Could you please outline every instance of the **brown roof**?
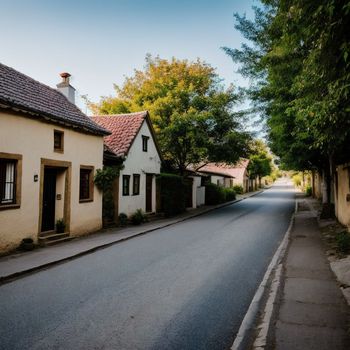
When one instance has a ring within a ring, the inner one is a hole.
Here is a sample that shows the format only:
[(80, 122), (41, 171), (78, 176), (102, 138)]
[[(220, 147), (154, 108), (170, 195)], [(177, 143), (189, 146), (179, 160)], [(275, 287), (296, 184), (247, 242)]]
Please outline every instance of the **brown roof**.
[(33, 117), (74, 128), (80, 131), (86, 132), (98, 135), (109, 135), (107, 131), (95, 123), (76, 106), (72, 103), (60, 92), (29, 77), (7, 66), (0, 63), (0, 105), (3, 107), (8, 107), (28, 114)]
[(232, 165), (224, 163), (209, 163), (201, 167), (197, 167), (197, 171), (199, 172), (215, 174), (223, 176), (231, 177), (239, 179), (243, 176), (246, 170), (249, 163), (249, 160), (245, 159), (242, 159), (234, 165)]
[(104, 128), (110, 131), (112, 134), (106, 137), (105, 137), (104, 141), (108, 148), (114, 152), (117, 156), (122, 157), (126, 156), (130, 148), (144, 121), (148, 116), (148, 111), (143, 111), (139, 112), (126, 114), (110, 115), (94, 116), (90, 118)]

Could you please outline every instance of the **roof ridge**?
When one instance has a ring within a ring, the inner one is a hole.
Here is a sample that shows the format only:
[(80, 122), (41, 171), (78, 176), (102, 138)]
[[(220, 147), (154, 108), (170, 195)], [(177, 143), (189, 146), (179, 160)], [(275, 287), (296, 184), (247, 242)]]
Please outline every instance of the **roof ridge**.
[(136, 112), (127, 113), (113, 114), (107, 114), (93, 115), (88, 117), (92, 118), (99, 117), (97, 118), (106, 117), (114, 117), (129, 116), (140, 115), (144, 114), (145, 115), (149, 112), (146, 110), (142, 111)]

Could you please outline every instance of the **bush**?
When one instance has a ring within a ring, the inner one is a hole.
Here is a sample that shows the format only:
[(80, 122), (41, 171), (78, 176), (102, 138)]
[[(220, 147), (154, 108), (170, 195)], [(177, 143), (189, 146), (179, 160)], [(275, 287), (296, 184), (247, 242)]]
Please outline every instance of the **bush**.
[(63, 218), (62, 219), (58, 219), (56, 222), (56, 232), (59, 233), (64, 233), (66, 226), (66, 225)]
[(235, 185), (234, 187), (233, 185), (233, 189), (236, 194), (243, 194), (244, 191), (242, 186), (240, 185)]
[(309, 185), (307, 185), (305, 190), (306, 196), (311, 196), (312, 194), (312, 187)]
[(160, 206), (159, 210), (164, 212), (165, 216), (167, 217), (175, 215), (185, 211), (185, 185), (184, 181), (182, 177), (174, 174), (161, 173), (157, 177), (157, 188), (160, 193)]
[(124, 213), (120, 213), (118, 216), (118, 222), (119, 226), (127, 226), (128, 222), (128, 218), (126, 214)]
[(225, 193), (225, 201), (231, 201), (236, 199), (236, 193), (234, 189), (230, 188), (226, 188), (224, 189)]
[(302, 178), (300, 174), (297, 174), (293, 176), (292, 179), (295, 186), (297, 187), (301, 186)]
[(350, 250), (350, 234), (345, 231), (338, 233), (336, 237), (337, 246), (337, 250), (342, 253), (348, 253)]
[(224, 203), (226, 199), (226, 193), (224, 188), (220, 186), (213, 184), (214, 183), (210, 183), (205, 185), (205, 204), (208, 205), (214, 205), (222, 203)]
[(135, 225), (140, 225), (142, 223), (147, 222), (147, 217), (140, 208), (136, 212), (131, 215), (131, 222)]

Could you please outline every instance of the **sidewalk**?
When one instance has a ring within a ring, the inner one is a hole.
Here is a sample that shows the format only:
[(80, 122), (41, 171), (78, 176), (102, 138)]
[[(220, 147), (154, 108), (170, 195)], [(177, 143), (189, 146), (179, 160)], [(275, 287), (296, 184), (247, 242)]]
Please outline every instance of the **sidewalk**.
[(260, 190), (241, 195), (237, 195), (237, 200), (214, 206), (205, 206), (195, 209), (191, 209), (180, 215), (175, 217), (157, 220), (138, 226), (132, 226), (125, 228), (116, 228), (100, 231), (91, 235), (78, 238), (52, 246), (39, 248), (29, 252), (17, 253), (0, 258), (0, 283), (8, 281), (25, 274), (74, 258), (78, 257), (132, 238), (141, 235), (154, 231), (206, 213), (219, 208), (232, 204), (261, 193), (264, 190)]
[(256, 349), (297, 350), (327, 350), (350, 349), (349, 335), (348, 331), (349, 309), (340, 290), (340, 286), (330, 269), (317, 220), (317, 213), (310, 205), (310, 200), (306, 198), (299, 198), (298, 203), (298, 210), (295, 215), (294, 226), (291, 232), (289, 245), (283, 263), (282, 274), (279, 287), (278, 296), (274, 304), (274, 310), (266, 346), (255, 346)]

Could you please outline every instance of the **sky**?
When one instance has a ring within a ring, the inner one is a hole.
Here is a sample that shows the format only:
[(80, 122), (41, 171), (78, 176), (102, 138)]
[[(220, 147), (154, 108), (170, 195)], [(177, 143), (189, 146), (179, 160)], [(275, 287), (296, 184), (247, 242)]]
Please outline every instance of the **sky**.
[[(29, 0), (0, 0), (1, 15), (0, 28), (2, 34), (0, 53), (0, 62), (9, 66), (53, 88), (61, 80), (59, 73), (68, 72), (72, 75), (71, 83), (77, 90), (78, 95), (87, 95), (90, 100), (97, 102), (101, 96), (114, 95), (113, 84), (122, 84), (126, 76), (132, 76), (134, 69), (143, 69), (146, 53), (168, 59), (172, 57), (193, 60), (199, 57), (216, 68), (219, 75), (227, 85), (231, 83), (241, 86), (248, 84), (236, 72), (232, 60), (223, 51), (221, 47), (239, 48), (244, 39), (234, 27), (233, 13), (252, 15), (252, 6), (257, 4), (257, 0)], [(78, 104), (84, 112), (88, 112), (79, 97)]]

